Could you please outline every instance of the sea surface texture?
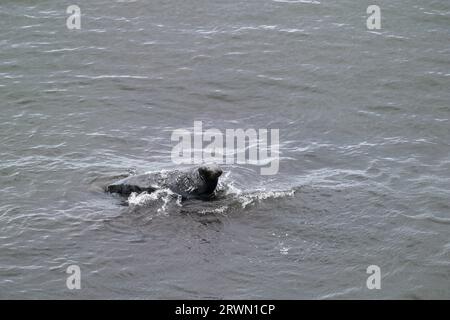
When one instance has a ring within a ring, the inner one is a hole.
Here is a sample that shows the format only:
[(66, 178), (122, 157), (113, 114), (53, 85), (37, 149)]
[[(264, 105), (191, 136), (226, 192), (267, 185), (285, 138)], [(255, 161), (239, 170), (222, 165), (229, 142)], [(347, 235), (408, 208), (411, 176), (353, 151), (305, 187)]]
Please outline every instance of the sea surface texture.
[[(373, 1), (244, 0), (240, 1), (199, 0), (167, 1), (45, 0), (1, 0), (0, 13), (0, 299), (181, 299), (450, 299), (450, 1), (375, 1), (381, 10), (381, 29), (367, 29), (368, 7)], [(182, 201), (168, 189), (123, 198), (104, 192), (105, 185), (125, 176), (148, 172), (168, 172), (185, 166), (172, 162), (172, 133), (177, 129), (193, 130), (194, 121), (201, 121), (204, 129), (279, 129), (279, 172), (264, 176), (258, 163), (224, 163), (215, 201)], [(76, 264), (81, 270), (81, 290), (67, 288), (68, 267)], [(81, 29), (67, 29), (68, 6), (77, 5), (81, 10)], [(372, 265), (379, 266), (382, 288), (369, 290), (367, 268)]]

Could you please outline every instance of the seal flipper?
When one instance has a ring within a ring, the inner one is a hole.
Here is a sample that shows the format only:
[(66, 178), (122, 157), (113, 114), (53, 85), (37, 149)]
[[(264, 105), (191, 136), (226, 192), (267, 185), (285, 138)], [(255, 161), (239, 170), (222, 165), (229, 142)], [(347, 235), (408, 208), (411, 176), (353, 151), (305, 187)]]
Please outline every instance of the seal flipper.
[(141, 175), (133, 176), (123, 179), (107, 186), (106, 190), (111, 193), (116, 193), (120, 194), (124, 196), (128, 196), (134, 192), (140, 193), (146, 191), (150, 193), (158, 189), (152, 175), (148, 174), (144, 174), (146, 175)]
[(151, 187), (143, 188), (135, 185), (121, 184), (112, 184), (108, 186), (107, 187), (107, 191), (111, 193), (116, 193), (120, 194), (124, 196), (128, 196), (132, 193), (134, 192), (139, 193), (146, 191), (150, 193), (156, 190), (156, 188)]

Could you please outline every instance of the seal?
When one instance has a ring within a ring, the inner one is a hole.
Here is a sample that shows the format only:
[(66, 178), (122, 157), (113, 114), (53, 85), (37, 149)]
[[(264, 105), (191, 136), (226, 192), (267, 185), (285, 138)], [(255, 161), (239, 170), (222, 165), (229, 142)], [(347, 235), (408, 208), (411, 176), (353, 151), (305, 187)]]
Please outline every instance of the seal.
[(106, 190), (111, 193), (117, 193), (124, 196), (129, 196), (132, 192), (140, 193), (145, 191), (149, 193), (153, 192), (159, 189), (168, 188), (173, 192), (182, 196), (182, 200), (191, 199), (198, 199), (207, 200), (212, 198), (220, 177), (223, 172), (220, 166), (214, 165), (205, 165), (197, 168), (191, 169), (185, 171), (177, 170), (166, 172), (150, 173), (128, 177), (111, 184), (107, 186)]

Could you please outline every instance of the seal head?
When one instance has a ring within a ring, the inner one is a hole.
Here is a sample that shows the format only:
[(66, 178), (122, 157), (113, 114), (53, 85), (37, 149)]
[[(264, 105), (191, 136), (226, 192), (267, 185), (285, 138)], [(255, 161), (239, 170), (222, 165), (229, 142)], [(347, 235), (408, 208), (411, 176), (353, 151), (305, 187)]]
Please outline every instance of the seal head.
[(199, 173), (202, 178), (206, 181), (211, 181), (216, 180), (220, 177), (223, 172), (221, 168), (214, 164), (212, 165), (205, 165), (198, 168)]
[(212, 165), (204, 165), (196, 169), (198, 176), (198, 178), (202, 181), (197, 183), (197, 189), (195, 193), (198, 197), (206, 199), (212, 196), (217, 186), (219, 177), (221, 176), (223, 172), (221, 168), (214, 164)]

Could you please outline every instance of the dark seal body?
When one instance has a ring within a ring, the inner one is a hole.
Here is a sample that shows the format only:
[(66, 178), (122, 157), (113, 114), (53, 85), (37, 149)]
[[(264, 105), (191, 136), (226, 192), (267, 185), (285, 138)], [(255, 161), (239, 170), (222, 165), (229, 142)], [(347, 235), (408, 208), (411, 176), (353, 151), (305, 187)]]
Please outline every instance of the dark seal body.
[(166, 172), (151, 173), (133, 176), (125, 178), (107, 186), (107, 192), (116, 193), (127, 196), (134, 192), (139, 193), (146, 191), (150, 193), (159, 189), (168, 188), (173, 192), (182, 196), (183, 199), (189, 199), (194, 198), (206, 200), (211, 198), (214, 194), (219, 178), (223, 171), (217, 165), (210, 165), (184, 171), (177, 170)]

